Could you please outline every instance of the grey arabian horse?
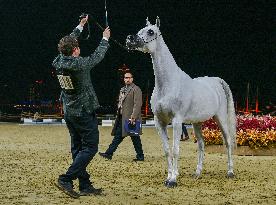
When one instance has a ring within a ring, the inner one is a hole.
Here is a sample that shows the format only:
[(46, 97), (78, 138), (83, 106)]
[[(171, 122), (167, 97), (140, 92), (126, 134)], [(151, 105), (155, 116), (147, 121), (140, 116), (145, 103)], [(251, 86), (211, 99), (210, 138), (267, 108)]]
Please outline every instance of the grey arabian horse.
[[(142, 29), (135, 35), (129, 35), (126, 40), (126, 45), (129, 49), (142, 51), (151, 55), (155, 78), (155, 85), (151, 100), (151, 105), (154, 115), (155, 125), (163, 142), (163, 147), (168, 165), (168, 176), (165, 182), (165, 186), (174, 188), (177, 184), (176, 179), (178, 175), (178, 167), (179, 147), (181, 131), (181, 122), (193, 123), (194, 132), (197, 139), (198, 147), (198, 162), (195, 174), (195, 178), (199, 178), (203, 169), (204, 149), (204, 140), (202, 135), (201, 126), (203, 122), (213, 117), (218, 124), (222, 132), (224, 143), (226, 144), (228, 159), (228, 168), (227, 177), (234, 178), (232, 153), (232, 149), (236, 144), (236, 119), (232, 95), (231, 91), (227, 83), (222, 79), (215, 77), (201, 77), (193, 79), (178, 67), (172, 55), (164, 41), (159, 29), (161, 20), (157, 17), (155, 25), (150, 24), (147, 18), (146, 23), (146, 27)], [(172, 151), (170, 151), (170, 146), (168, 140), (167, 129), (168, 123), (172, 123), (173, 129), (173, 134)]]

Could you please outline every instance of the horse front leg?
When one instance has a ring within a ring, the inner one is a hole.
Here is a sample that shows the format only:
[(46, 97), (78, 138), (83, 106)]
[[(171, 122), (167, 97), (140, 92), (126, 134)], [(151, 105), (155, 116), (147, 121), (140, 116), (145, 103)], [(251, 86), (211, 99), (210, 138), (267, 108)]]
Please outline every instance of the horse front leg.
[(167, 160), (168, 172), (168, 176), (165, 182), (165, 185), (167, 185), (167, 182), (170, 181), (170, 180), (172, 176), (172, 158), (170, 152), (168, 138), (167, 129), (167, 125), (160, 123), (157, 117), (155, 115), (154, 117), (155, 125), (159, 135), (162, 141), (164, 153)]
[(179, 175), (178, 168), (179, 149), (179, 145), (181, 132), (182, 130), (182, 126), (181, 122), (179, 122), (175, 120), (174, 119), (172, 124), (173, 126), (173, 138), (172, 155), (172, 174), (170, 179), (167, 183), (166, 186), (170, 188), (176, 187), (177, 185), (177, 176)]
[(204, 154), (204, 139), (202, 135), (201, 127), (201, 123), (195, 123), (194, 125), (193, 123), (194, 132), (197, 139), (198, 149), (198, 162), (196, 171), (194, 175), (195, 179), (198, 179), (200, 176), (203, 168)]

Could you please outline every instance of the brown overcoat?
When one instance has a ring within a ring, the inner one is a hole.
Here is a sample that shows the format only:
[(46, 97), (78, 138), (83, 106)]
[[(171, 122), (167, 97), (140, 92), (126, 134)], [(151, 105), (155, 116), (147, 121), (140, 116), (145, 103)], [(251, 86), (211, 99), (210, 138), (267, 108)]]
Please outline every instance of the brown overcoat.
[[(132, 83), (130, 88), (126, 94), (125, 95), (122, 101), (122, 137), (128, 136), (124, 129), (124, 124), (125, 120), (130, 119), (132, 115), (136, 120), (140, 120), (141, 124), (142, 122), (141, 116), (142, 98), (142, 94), (141, 90), (138, 86), (133, 83)], [(113, 135), (114, 137), (116, 127), (118, 122), (119, 109), (117, 112), (117, 115), (114, 126), (112, 130), (111, 135)], [(140, 136), (142, 133), (142, 129), (140, 129)], [(121, 92), (123, 91), (123, 87), (120, 91)]]

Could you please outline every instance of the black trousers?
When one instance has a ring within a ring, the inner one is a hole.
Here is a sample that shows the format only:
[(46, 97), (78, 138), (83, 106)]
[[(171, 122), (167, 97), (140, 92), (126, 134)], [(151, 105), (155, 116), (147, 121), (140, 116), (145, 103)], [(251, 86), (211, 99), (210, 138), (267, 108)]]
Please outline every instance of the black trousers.
[(79, 179), (79, 188), (80, 190), (84, 189), (91, 184), (89, 179), (90, 175), (87, 173), (86, 168), (89, 163), (98, 151), (99, 137), (98, 125), (97, 120), (95, 113), (90, 114), (83, 110), (82, 112), (82, 116), (78, 117), (74, 116), (69, 116), (65, 113), (65, 119), (67, 127), (68, 127), (71, 139), (71, 150), (73, 162), (72, 163), (65, 174), (59, 176), (59, 179), (65, 181), (72, 183), (72, 180)]
[[(124, 137), (122, 137), (122, 120), (120, 115), (118, 121), (116, 128), (115, 129), (115, 134), (112, 142), (109, 146), (105, 153), (112, 156), (118, 147), (121, 142), (123, 141)], [(139, 159), (144, 159), (144, 156), (141, 141), (140, 136), (130, 136), (135, 150), (136, 152), (136, 158)]]
[(186, 138), (188, 135), (188, 133), (186, 127), (184, 123), (182, 123), (182, 132), (181, 136), (183, 136), (183, 133)]

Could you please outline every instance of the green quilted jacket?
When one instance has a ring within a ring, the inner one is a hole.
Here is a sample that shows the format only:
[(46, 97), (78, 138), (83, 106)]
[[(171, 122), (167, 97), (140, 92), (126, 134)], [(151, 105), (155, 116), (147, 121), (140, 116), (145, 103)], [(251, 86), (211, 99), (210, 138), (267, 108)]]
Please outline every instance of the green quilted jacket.
[[(52, 65), (55, 67), (58, 78), (62, 89), (61, 93), (61, 97), (63, 104), (63, 109), (65, 114), (72, 116), (81, 116), (81, 111), (84, 109), (86, 112), (91, 113), (95, 111), (99, 107), (99, 103), (91, 81), (90, 70), (104, 58), (105, 54), (109, 47), (109, 44), (107, 40), (102, 39), (99, 45), (96, 49), (90, 56), (86, 57), (80, 57), (66, 56), (59, 54), (54, 60)], [(77, 37), (81, 34), (79, 29), (75, 28), (70, 35)], [(67, 80), (69, 75), (69, 81)], [(69, 89), (67, 88), (69, 84)]]

